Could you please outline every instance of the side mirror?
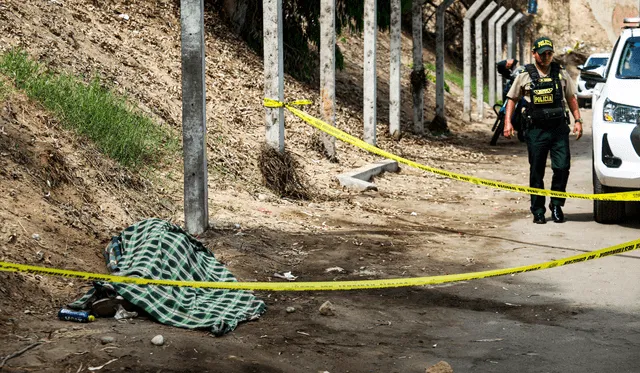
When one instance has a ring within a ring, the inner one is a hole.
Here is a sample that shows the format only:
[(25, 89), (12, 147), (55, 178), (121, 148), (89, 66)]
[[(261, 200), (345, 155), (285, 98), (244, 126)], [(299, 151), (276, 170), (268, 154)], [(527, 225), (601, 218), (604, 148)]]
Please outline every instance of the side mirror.
[(582, 65), (578, 65), (577, 68), (578, 70), (582, 71), (584, 67), (584, 65), (580, 64)]
[(580, 75), (584, 80), (589, 80), (598, 83), (606, 83), (606, 78), (603, 76), (604, 72), (602, 68), (598, 69), (583, 69)]

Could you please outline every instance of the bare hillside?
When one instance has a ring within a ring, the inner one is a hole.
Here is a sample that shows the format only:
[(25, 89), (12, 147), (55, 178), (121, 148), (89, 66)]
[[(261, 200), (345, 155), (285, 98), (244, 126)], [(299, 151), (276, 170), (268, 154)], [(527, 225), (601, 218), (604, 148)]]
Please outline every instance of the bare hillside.
[[(375, 180), (380, 190), (361, 193), (341, 189), (334, 175), (380, 159), (343, 143), (337, 143), (339, 163), (330, 163), (312, 148), (313, 129), (288, 113), (286, 117), (286, 143), (309, 180), (316, 199), (304, 201), (279, 198), (263, 186), (257, 162), (264, 135), (262, 61), (211, 11), (206, 20), (207, 113), (210, 215), (212, 229), (199, 238), (242, 281), (281, 281), (273, 275), (291, 270), (304, 281), (428, 276), (492, 268), (491, 259), (500, 252), (496, 229), (505, 222), (528, 214), (524, 196), (472, 186), (406, 167), (398, 174), (382, 175)], [(57, 309), (86, 291), (91, 284), (35, 275), (0, 273), (0, 338), (0, 355), (6, 356), (39, 339), (44, 345), (6, 363), (12, 370), (81, 371), (118, 359), (102, 371), (199, 371), (262, 372), (333, 371), (424, 371), (425, 362), (437, 358), (429, 329), (446, 311), (425, 312), (425, 303), (439, 307), (502, 308), (485, 301), (468, 301), (424, 289), (402, 289), (391, 292), (288, 294), (259, 292), (270, 308), (262, 320), (240, 327), (237, 334), (221, 341), (209, 338), (205, 332), (174, 329), (145, 320), (122, 324), (110, 319), (80, 326), (55, 320)], [(183, 224), (182, 154), (167, 158), (159, 169), (127, 170), (96, 151), (90, 142), (65, 130), (55, 118), (2, 78), (7, 91), (0, 100), (0, 260), (21, 263), (106, 273), (101, 251), (110, 237), (138, 220), (152, 216)], [(165, 128), (180, 136), (181, 114), (180, 30), (178, 2), (171, 0), (106, 2), (83, 0), (4, 0), (0, 5), (0, 52), (19, 47), (42, 64), (86, 78), (97, 75), (107, 87), (123, 94)], [(451, 171), (519, 183), (527, 177), (523, 167), (512, 167), (526, 151), (518, 141), (504, 140), (497, 148), (488, 148), (488, 123), (462, 123), (460, 91), (454, 86), (446, 101), (452, 135), (416, 137), (408, 133), (398, 142), (387, 135), (388, 37), (381, 32), (379, 60), (378, 146), (401, 156)], [(345, 70), (338, 74), (337, 126), (356, 136), (362, 136), (362, 38), (347, 34), (340, 42), (345, 54)], [(286, 77), (285, 99), (312, 99), (316, 104), (304, 110), (318, 115), (318, 90)], [(403, 130), (410, 128), (409, 70), (411, 41), (403, 36)], [(338, 319), (318, 316), (317, 308), (329, 298), (337, 304)], [(526, 307), (508, 312), (515, 318), (530, 322), (537, 309)], [(426, 92), (425, 120), (433, 117), (433, 86)], [(170, 341), (160, 350), (147, 342), (160, 332)], [(106, 335), (116, 335), (119, 344), (104, 347), (99, 339)], [(412, 319), (389, 328), (388, 319)], [(400, 359), (410, 350), (415, 359)], [(425, 49), (425, 61), (434, 57)], [(415, 319), (429, 327), (416, 327)], [(343, 271), (326, 271), (338, 265)]]

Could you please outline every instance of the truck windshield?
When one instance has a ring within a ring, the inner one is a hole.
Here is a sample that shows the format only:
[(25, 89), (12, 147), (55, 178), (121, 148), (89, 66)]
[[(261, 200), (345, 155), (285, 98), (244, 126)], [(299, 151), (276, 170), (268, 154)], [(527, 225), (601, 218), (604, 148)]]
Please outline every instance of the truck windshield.
[(617, 77), (623, 79), (640, 79), (640, 38), (636, 37), (628, 38), (621, 54), (621, 58), (618, 65), (617, 73)]
[(584, 67), (597, 66), (604, 66), (607, 64), (608, 58), (606, 57), (593, 57), (588, 60), (586, 66)]

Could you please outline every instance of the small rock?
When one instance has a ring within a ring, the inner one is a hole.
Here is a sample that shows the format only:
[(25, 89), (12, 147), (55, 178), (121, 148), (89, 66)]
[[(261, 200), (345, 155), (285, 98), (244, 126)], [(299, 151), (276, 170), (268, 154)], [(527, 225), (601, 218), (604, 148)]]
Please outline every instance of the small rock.
[(286, 310), (287, 313), (291, 313), (295, 312), (296, 309), (293, 307), (287, 307)]
[(115, 342), (115, 337), (105, 336), (101, 338), (101, 343), (103, 344), (107, 344)]
[(33, 311), (27, 309), (27, 310), (24, 311), (24, 314), (33, 314)]
[(151, 343), (157, 346), (160, 346), (164, 344), (164, 339), (162, 335), (156, 335), (151, 341)]
[(452, 368), (448, 363), (444, 361), (440, 361), (440, 362), (430, 367), (425, 370), (425, 373), (454, 373), (453, 369)]
[(263, 201), (267, 200), (268, 196), (264, 194), (259, 194), (258, 196), (258, 200)]
[(319, 309), (319, 313), (324, 316), (331, 316), (335, 315), (334, 310), (333, 304), (329, 301), (326, 301), (321, 305)]
[(62, 328), (57, 331), (60, 333), (64, 333), (68, 331), (68, 329), (66, 328)]
[(35, 232), (32, 236), (33, 239), (37, 241), (40, 241), (40, 235), (36, 233)]

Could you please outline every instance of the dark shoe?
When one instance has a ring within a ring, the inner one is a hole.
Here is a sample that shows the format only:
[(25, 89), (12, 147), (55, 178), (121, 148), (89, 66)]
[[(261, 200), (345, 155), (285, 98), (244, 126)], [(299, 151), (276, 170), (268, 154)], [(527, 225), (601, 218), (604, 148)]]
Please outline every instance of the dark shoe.
[(540, 224), (546, 224), (546, 220), (544, 214), (545, 213), (534, 213), (533, 216), (533, 223)]
[(565, 220), (563, 212), (561, 206), (551, 205), (550, 204), (550, 209), (552, 218), (555, 223), (561, 223), (565, 222)]

